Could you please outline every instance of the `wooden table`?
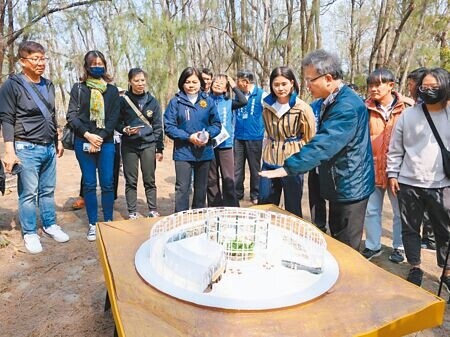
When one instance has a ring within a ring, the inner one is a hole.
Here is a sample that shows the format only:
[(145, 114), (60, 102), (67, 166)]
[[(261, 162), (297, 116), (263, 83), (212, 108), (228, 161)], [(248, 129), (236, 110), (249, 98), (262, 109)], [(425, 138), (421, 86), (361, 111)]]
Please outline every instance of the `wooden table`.
[[(214, 336), (259, 337), (322, 336), (326, 337), (365, 336), (400, 336), (442, 324), (446, 304), (444, 300), (384, 270), (369, 262), (354, 250), (326, 235), (329, 250), (339, 263), (340, 273), (337, 283), (325, 294), (311, 301), (288, 308), (262, 311), (237, 311), (216, 309), (194, 305), (177, 299), (160, 292), (143, 281), (135, 269), (134, 262), (135, 253), (142, 243), (148, 239), (151, 227), (159, 218), (146, 218), (137, 220), (100, 223), (97, 230), (97, 242), (109, 297), (118, 335), (122, 336), (171, 337), (184, 336), (207, 337)], [(273, 211), (286, 212), (273, 205), (263, 205), (256, 208)]]

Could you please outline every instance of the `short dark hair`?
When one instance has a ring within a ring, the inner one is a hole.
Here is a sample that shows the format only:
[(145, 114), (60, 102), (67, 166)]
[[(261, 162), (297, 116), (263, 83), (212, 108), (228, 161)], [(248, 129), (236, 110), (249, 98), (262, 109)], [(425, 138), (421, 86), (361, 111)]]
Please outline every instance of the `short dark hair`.
[(202, 68), (201, 73), (205, 74), (209, 76), (213, 77), (213, 73), (211, 69), (210, 71), (210, 69), (205, 67), (206, 68)]
[[(131, 68), (128, 73), (128, 80), (130, 81), (136, 76), (139, 74), (143, 74), (146, 81), (148, 80), (148, 74), (142, 69), (138, 67), (134, 68)], [(131, 86), (132, 85), (128, 84), (128, 91), (131, 92)]]
[(340, 58), (336, 54), (328, 52), (323, 49), (317, 49), (307, 54), (303, 59), (301, 64), (303, 69), (309, 66), (313, 66), (316, 71), (319, 75), (323, 75), (330, 74), (333, 79), (343, 79), (343, 74), (341, 62)]
[(97, 50), (91, 50), (86, 53), (84, 57), (84, 63), (83, 67), (84, 73), (81, 77), (80, 79), (82, 82), (86, 81), (90, 73), (90, 65), (94, 59), (99, 58), (101, 59), (105, 67), (105, 74), (101, 77), (107, 82), (111, 82), (113, 77), (106, 72), (108, 71), (106, 59), (103, 53)]
[(424, 78), (428, 75), (430, 75), (434, 77), (439, 85), (439, 89), (444, 93), (443, 98), (439, 101), (444, 108), (450, 99), (450, 73), (446, 70), (442, 68), (438, 67), (437, 68), (427, 69), (422, 73), (422, 76), (417, 84), (417, 89), (421, 86)]
[(45, 54), (45, 48), (40, 44), (36, 42), (27, 40), (29, 41), (23, 41), (19, 44), (18, 49), (18, 56), (19, 58), (23, 58), (31, 54), (38, 52)]
[(294, 81), (294, 88), (296, 93), (300, 92), (299, 91), (299, 85), (296, 77), (292, 69), (286, 66), (280, 66), (275, 68), (274, 68), (270, 76), (270, 90), (271, 94), (275, 95), (272, 86), (274, 79), (279, 76), (283, 76), (284, 77), (290, 81)]
[(128, 73), (128, 78), (129, 82), (131, 80), (137, 75), (142, 73), (147, 81), (148, 77), (148, 74), (142, 69), (138, 67), (134, 68), (131, 68)]
[(237, 78), (240, 79), (247, 79), (250, 83), (254, 83), (254, 74), (252, 71), (245, 69), (244, 69), (237, 72)]
[(205, 87), (205, 83), (202, 77), (201, 78), (201, 73), (198, 68), (194, 67), (188, 67), (184, 69), (180, 75), (178, 82), (178, 86), (179, 90), (185, 93), (183, 86), (186, 81), (187, 78), (193, 75), (196, 75), (199, 79), (200, 83), (200, 87), (203, 88)]
[(371, 72), (368, 77), (366, 81), (367, 85), (379, 85), (383, 83), (396, 82), (396, 79), (394, 75), (390, 70), (383, 68), (378, 68)]
[(420, 67), (412, 71), (407, 75), (407, 79), (409, 79), (417, 83), (423, 74), (423, 73), (428, 69), (424, 67)]

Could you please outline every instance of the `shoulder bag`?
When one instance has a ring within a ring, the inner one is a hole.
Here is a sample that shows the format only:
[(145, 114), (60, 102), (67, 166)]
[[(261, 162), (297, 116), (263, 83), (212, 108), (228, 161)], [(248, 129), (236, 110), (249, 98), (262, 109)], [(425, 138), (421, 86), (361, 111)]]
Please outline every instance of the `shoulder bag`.
[(144, 117), (144, 116), (136, 106), (126, 94), (123, 96), (125, 100), (126, 100), (129, 105), (137, 115), (146, 125), (151, 126), (150, 123), (147, 118)]
[(445, 147), (439, 134), (432, 120), (428, 110), (425, 103), (423, 103), (422, 106), (423, 111), (427, 120), (438, 143), (440, 147), (443, 161), (443, 167), (445, 175), (449, 178), (450, 178), (450, 151), (448, 151)]
[[(61, 139), (62, 144), (64, 148), (65, 149), (70, 150), (74, 150), (74, 146), (75, 134), (73, 130), (67, 122), (63, 129)], [(78, 84), (78, 100), (77, 113), (79, 112), (80, 108), (80, 97), (81, 87), (79, 82)]]

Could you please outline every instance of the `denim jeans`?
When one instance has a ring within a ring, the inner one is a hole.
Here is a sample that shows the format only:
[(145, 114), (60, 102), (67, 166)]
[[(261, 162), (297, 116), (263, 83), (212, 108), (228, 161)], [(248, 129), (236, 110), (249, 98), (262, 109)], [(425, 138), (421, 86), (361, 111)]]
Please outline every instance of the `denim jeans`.
[(83, 151), (82, 147), (85, 140), (80, 138), (75, 138), (74, 150), (82, 172), (83, 191), (85, 202), (85, 206), (88, 218), (90, 224), (94, 224), (98, 222), (98, 207), (96, 189), (97, 191), (97, 169), (101, 190), (101, 199), (104, 221), (108, 221), (113, 220), (114, 192), (113, 171), (114, 164), (115, 148), (113, 143), (103, 143), (100, 152), (92, 154), (88, 152)]
[(40, 145), (24, 141), (15, 141), (15, 148), (16, 153), (21, 162), (23, 169), (18, 175), (18, 212), (23, 234), (33, 234), (37, 233), (37, 216), (36, 207), (38, 204), (42, 226), (46, 228), (56, 223), (56, 219), (54, 193), (56, 184), (56, 152), (54, 143), (46, 145)]
[[(279, 205), (282, 191), (284, 192), (284, 205), (286, 210), (302, 218), (302, 211), (301, 202), (303, 191), (303, 180), (304, 182), (303, 174), (296, 174), (298, 175), (271, 179), (261, 177), (259, 185), (259, 195), (258, 204), (270, 204)], [(273, 170), (279, 167), (263, 162), (262, 170)]]
[[(365, 247), (372, 250), (377, 250), (381, 249), (382, 223), (383, 202), (386, 189), (376, 187), (374, 192), (370, 195), (367, 207), (364, 224), (366, 236)], [(398, 204), (398, 200), (388, 188), (387, 190), (388, 196), (390, 201), (393, 213), (393, 225), (392, 230), (393, 248), (397, 249), (402, 246), (401, 225), (400, 213)]]

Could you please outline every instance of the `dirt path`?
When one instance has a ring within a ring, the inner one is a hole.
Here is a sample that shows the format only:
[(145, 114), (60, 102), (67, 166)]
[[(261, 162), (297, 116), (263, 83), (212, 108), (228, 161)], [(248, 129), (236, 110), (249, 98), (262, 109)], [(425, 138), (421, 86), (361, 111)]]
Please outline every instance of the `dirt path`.
[[(9, 193), (0, 199), (0, 234), (4, 235), (11, 243), (5, 248), (0, 249), (0, 336), (60, 336), (113, 337), (114, 324), (110, 312), (103, 313), (105, 290), (102, 271), (97, 258), (96, 244), (86, 241), (87, 221), (85, 210), (72, 211), (71, 204), (79, 189), (80, 172), (73, 152), (68, 150), (58, 162), (56, 199), (58, 222), (70, 235), (71, 240), (63, 244), (56, 243), (47, 237), (42, 238), (43, 253), (36, 255), (26, 254), (17, 220), (17, 194), (14, 180), (8, 181)], [(157, 172), (158, 199), (159, 211), (162, 215), (172, 214), (174, 205), (174, 169), (169, 142), (163, 163), (158, 163)], [(402, 277), (406, 275), (409, 268), (406, 263), (398, 265), (388, 262), (390, 235), (389, 223), (391, 219), (389, 205), (385, 204), (385, 228), (383, 234), (384, 254), (372, 261), (379, 266)], [(436, 293), (438, 285), (439, 270), (436, 266), (434, 253), (423, 250), (425, 276), (423, 287), (431, 292)], [(126, 216), (123, 177), (120, 177), (119, 196), (115, 205), (115, 220), (123, 220)], [(413, 336), (450, 336), (450, 315), (446, 313), (445, 322), (441, 327), (421, 332)], [(139, 185), (138, 194), (139, 198), (138, 211), (146, 214), (146, 206), (142, 185)], [(306, 185), (303, 203), (304, 213), (308, 219)], [(245, 207), (251, 205), (247, 200), (240, 204)]]

